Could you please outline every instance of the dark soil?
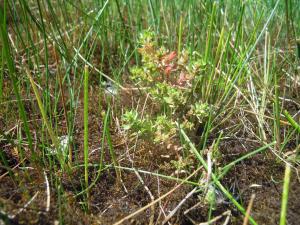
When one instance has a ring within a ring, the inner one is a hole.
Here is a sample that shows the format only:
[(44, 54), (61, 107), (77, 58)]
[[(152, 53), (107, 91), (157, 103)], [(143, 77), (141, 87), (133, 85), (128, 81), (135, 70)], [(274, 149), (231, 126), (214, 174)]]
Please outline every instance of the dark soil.
[[(68, 175), (46, 171), (49, 180), (54, 180), (49, 174), (59, 177), (62, 183), (61, 189), (65, 195), (60, 196), (54, 182), (50, 184), (51, 201), (50, 210), (46, 212), (46, 193), (45, 178), (42, 171), (38, 165), (32, 165), (26, 160), (13, 170), (14, 180), (6, 173), (5, 167), (1, 166), (0, 171), (0, 219), (8, 224), (55, 224), (59, 221), (60, 213), (63, 213), (63, 222), (67, 224), (112, 224), (133, 213), (152, 201), (150, 192), (156, 200), (180, 183), (150, 174), (137, 173), (127, 170), (122, 170), (122, 181), (118, 183), (114, 169), (108, 169), (102, 172), (99, 179), (90, 191), (90, 210), (85, 214), (80, 201), (84, 200), (83, 196), (73, 197), (82, 190), (83, 168), (76, 168)], [(222, 179), (222, 183), (236, 198), (246, 208), (252, 194), (256, 194), (251, 215), (260, 224), (278, 224), (280, 213), (284, 168), (276, 159), (272, 153), (266, 152), (245, 160), (237, 165)], [(179, 160), (180, 153), (174, 146), (160, 145), (154, 145), (150, 142), (139, 141), (135, 149), (127, 149), (134, 145), (134, 140), (126, 140), (112, 123), (111, 130), (116, 153), (121, 167), (132, 167), (151, 172), (185, 178), (193, 171), (197, 160), (191, 159), (194, 163), (185, 168), (183, 172), (174, 175), (175, 169), (170, 160)], [(153, 214), (155, 223), (160, 225), (165, 218), (185, 197), (195, 187), (185, 184), (155, 205), (154, 209), (149, 207), (138, 215), (124, 222), (124, 224), (148, 224)], [(209, 212), (209, 206), (205, 204), (202, 192), (197, 192), (188, 198), (169, 221), (170, 224), (196, 224), (207, 221)], [(90, 127), (89, 136), (90, 160), (94, 164), (99, 163), (102, 131), (102, 119), (101, 112), (105, 107), (105, 99), (99, 98), (99, 90), (95, 87), (91, 92), (91, 98), (97, 106), (99, 101), (103, 103), (103, 108), (98, 108), (91, 104), (89, 111), (89, 121)], [(224, 165), (255, 149), (259, 146), (250, 142), (234, 139), (223, 141), (220, 150), (222, 156), (218, 161), (218, 165)], [(299, 224), (300, 218), (300, 186), (295, 171), (291, 182), (288, 212), (288, 224), (293, 225)], [(79, 108), (74, 140), (77, 152), (77, 160), (83, 161), (83, 111), (82, 104)], [(243, 217), (230, 202), (225, 201), (217, 205), (212, 214), (212, 218), (220, 215), (230, 209), (232, 216), (229, 224), (242, 224)], [(20, 163), (20, 157), (12, 152), (16, 145), (12, 142), (0, 142), (0, 146), (11, 168)], [(2, 118), (0, 124), (5, 130), (9, 130), (18, 121), (7, 121)], [(131, 98), (131, 93), (124, 93), (118, 101), (128, 103)], [(90, 183), (96, 178), (97, 168), (90, 167)], [(112, 162), (106, 145), (105, 152), (105, 163)], [(196, 182), (205, 172), (201, 170), (191, 179)], [(35, 133), (41, 121), (37, 119), (31, 127)], [(27, 110), (31, 112), (31, 119), (36, 119), (32, 105), (28, 105)], [(226, 218), (224, 215), (216, 224), (223, 224)], [(16, 132), (11, 132), (11, 140), (16, 139)], [(65, 132), (65, 124), (62, 122), (61, 133)], [(138, 174), (142, 179), (144, 184), (140, 181)], [(31, 200), (34, 195), (37, 195), (35, 199)]]

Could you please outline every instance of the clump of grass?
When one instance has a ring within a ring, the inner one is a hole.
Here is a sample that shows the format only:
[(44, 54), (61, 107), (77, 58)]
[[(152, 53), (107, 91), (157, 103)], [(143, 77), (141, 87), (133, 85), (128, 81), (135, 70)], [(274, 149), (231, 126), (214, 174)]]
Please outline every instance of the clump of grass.
[[(18, 106), (20, 114), (21, 117), (24, 125), (24, 129), (26, 134), (30, 150), (31, 150), (33, 159), (37, 158), (36, 157), (36, 154), (33, 149), (32, 137), (29, 128), (28, 121), (23, 102), (22, 103), (20, 91), (18, 87), (17, 78), (17, 74), (14, 61), (13, 60), (11, 50), (11, 46), (9, 40), (6, 20), (7, 18), (7, 1), (4, 1), (3, 8), (1, 6), (0, 11), (0, 26), (2, 45), (3, 43), (2, 50), (2, 66), (4, 66), (4, 64), (6, 61), (9, 72), (9, 76), (12, 82), (14, 93), (17, 99)], [(4, 67), (3, 67), (2, 68), (1, 83), (1, 95), (3, 98), (2, 94), (3, 88), (3, 75)]]

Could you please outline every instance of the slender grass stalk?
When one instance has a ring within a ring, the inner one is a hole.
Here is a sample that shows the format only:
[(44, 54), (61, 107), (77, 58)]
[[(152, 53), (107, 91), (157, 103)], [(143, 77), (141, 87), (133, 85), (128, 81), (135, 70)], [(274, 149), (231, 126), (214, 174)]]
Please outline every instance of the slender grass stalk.
[(290, 26), (289, 11), (289, 1), (287, 0), (285, 0), (285, 13), (286, 19), (285, 17), (286, 21), (286, 31), (287, 35), (286, 36), (288, 45), (288, 49), (290, 49), (291, 45), (290, 44)]
[(43, 104), (41, 100), (40, 95), (38, 91), (34, 81), (31, 75), (30, 74), (29, 70), (26, 67), (26, 72), (31, 84), (37, 101), (40, 111), (42, 115), (43, 121), (45, 124), (51, 139), (57, 151), (59, 151), (60, 145), (59, 147), (59, 142), (57, 136), (54, 131), (51, 124), (48, 120), (45, 109), (44, 108)]
[(89, 210), (89, 192), (88, 188), (89, 184), (88, 180), (89, 176), (88, 171), (88, 135), (89, 137), (88, 130), (88, 86), (89, 72), (87, 64), (84, 69), (84, 161), (85, 169), (84, 167), (85, 186), (87, 190), (86, 195), (87, 193), (87, 205)]
[(297, 52), (298, 60), (300, 60), (300, 38), (296, 40), (296, 44), (297, 48), (296, 50)]
[[(280, 151), (281, 140), (280, 131), (280, 109), (279, 94), (278, 77), (278, 76), (276, 73), (274, 76), (274, 88), (275, 92), (274, 105), (274, 131), (275, 137), (277, 144), (276, 142), (276, 147), (277, 151)], [(275, 56), (274, 59), (275, 61)]]
[(265, 143), (267, 140), (264, 124), (265, 124), (264, 118), (267, 105), (267, 96), (269, 84), (270, 70), (270, 36), (268, 30), (266, 33), (265, 31), (265, 36), (264, 55), (264, 67), (263, 65), (264, 70), (264, 74), (262, 87), (262, 91), (261, 100), (259, 106), (257, 106), (257, 108), (259, 107), (259, 114), (257, 119), (258, 121), (260, 136), (261, 134), (261, 138)]
[(213, 4), (209, 26), (209, 30), (208, 30), (206, 43), (205, 54), (204, 60), (207, 64), (211, 51), (212, 37), (212, 33), (214, 29), (214, 24), (216, 9), (217, 5), (215, 1)]
[(45, 105), (46, 105), (45, 109), (45, 113), (49, 115), (51, 121), (52, 119), (52, 114), (47, 112), (51, 112), (50, 96), (49, 93), (50, 93), (49, 88), (49, 64), (49, 57), (48, 50), (49, 52), (48, 46), (48, 42), (44, 20), (43, 13), (41, 7), (40, 1), (37, 1), (38, 9), (40, 15), (41, 27), (42, 28), (41, 32), (43, 36), (43, 41), (45, 52), (44, 50), (45, 62), (45, 70), (46, 86), (45, 90), (43, 92)]
[[(91, 184), (89, 184), (88, 188), (87, 188), (76, 194), (76, 198), (77, 197), (85, 193), (95, 185), (99, 179), (102, 172), (102, 171), (106, 169), (104, 165), (105, 142), (106, 138), (106, 134), (109, 124), (110, 106), (106, 111), (103, 123), (103, 133), (101, 143), (101, 152), (99, 162), (100, 163), (96, 165), (99, 167), (97, 172), (97, 176), (96, 177)], [(116, 168), (114, 169), (118, 168), (118, 170), (120, 170), (119, 167), (114, 167)], [(86, 166), (86, 164), (83, 165)], [(87, 165), (90, 166), (90, 164)], [(119, 174), (117, 173), (116, 173), (117, 175)]]
[(180, 17), (179, 27), (178, 38), (178, 45), (177, 52), (179, 58), (180, 56), (181, 50), (182, 36), (183, 24), (182, 26), (183, 21), (182, 14)]
[(291, 172), (291, 168), (289, 164), (286, 164), (284, 180), (283, 190), (282, 197), (281, 208), (280, 221), (280, 225), (285, 225), (286, 223), (286, 217), (288, 204), (288, 200), (289, 188)]
[[(215, 58), (215, 62), (214, 63), (217, 69), (220, 64), (219, 60), (221, 60), (221, 54), (223, 54), (223, 49), (224, 29), (222, 29), (220, 35), (219, 41)], [(205, 94), (205, 99), (209, 99), (209, 96), (213, 96), (215, 94), (212, 94), (212, 90), (213, 86), (215, 88), (212, 84), (213, 81), (216, 80), (216, 74), (215, 70), (211, 70), (211, 73), (208, 80), (207, 85), (207, 90)]]
[(2, 48), (1, 55), (1, 65), (0, 80), (0, 103), (2, 102), (3, 98), (3, 88), (4, 72), (4, 67), (5, 63), (4, 54), (4, 48)]

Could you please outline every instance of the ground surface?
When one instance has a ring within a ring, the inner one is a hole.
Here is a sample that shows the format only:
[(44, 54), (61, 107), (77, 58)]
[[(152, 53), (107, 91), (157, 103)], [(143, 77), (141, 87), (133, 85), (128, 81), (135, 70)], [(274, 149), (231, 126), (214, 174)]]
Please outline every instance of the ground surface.
[[(67, 224), (112, 224), (133, 213), (170, 190), (180, 183), (150, 174), (126, 170), (122, 170), (122, 182), (118, 183), (113, 169), (106, 170), (100, 177), (99, 181), (90, 191), (90, 216), (84, 214), (80, 208), (80, 197), (74, 198), (74, 190), (81, 191), (81, 182), (77, 179), (83, 172), (83, 168), (74, 170), (70, 176), (61, 177), (66, 194), (64, 206), (66, 210), (64, 219)], [(281, 203), (282, 183), (284, 168), (271, 152), (257, 155), (240, 163), (235, 167), (223, 178), (222, 182), (243, 205), (247, 205), (253, 193), (255, 197), (252, 213), (258, 224), (276, 224), (279, 219)], [(16, 182), (7, 175), (1, 175), (1, 193), (0, 198), (3, 209), (16, 217), (8, 220), (8, 224), (53, 224), (57, 219), (51, 215), (59, 214), (55, 206), (57, 199), (51, 197), (52, 206), (49, 212), (44, 211), (46, 203), (45, 178), (39, 171), (38, 167), (32, 168), (25, 159), (24, 164), (13, 170), (18, 182), (26, 184), (26, 189), (17, 186)], [(117, 127), (111, 127), (115, 132), (113, 140), (120, 164), (124, 167), (132, 167), (167, 175), (173, 175), (178, 178), (185, 177), (188, 171), (178, 172), (176, 176), (171, 161), (179, 158), (178, 150), (166, 145), (154, 145), (148, 142), (140, 142), (135, 148), (130, 150), (126, 147), (136, 140), (128, 140), (119, 134)], [(194, 189), (191, 185), (184, 184), (158, 203), (123, 223), (126, 224), (148, 224), (154, 215), (154, 222), (160, 224), (169, 213)], [(170, 224), (191, 224), (206, 221), (209, 208), (203, 201), (204, 196), (201, 192), (192, 194), (184, 203), (170, 220)], [(256, 143), (247, 141), (245, 136), (245, 140), (233, 139), (223, 142), (220, 148), (223, 158), (217, 163), (226, 164), (260, 146)], [(91, 105), (89, 117), (91, 135), (89, 136), (90, 156), (90, 163), (97, 163), (99, 159), (99, 138), (102, 124), (98, 117), (99, 110)], [(294, 172), (291, 187), (288, 216), (288, 223), (297, 225), (300, 220), (299, 205), (300, 190), (299, 180)], [(232, 215), (230, 224), (241, 224), (243, 217), (228, 200), (223, 200), (216, 207), (211, 217), (217, 217), (229, 209)], [(79, 106), (79, 115), (77, 120), (75, 141), (78, 149), (82, 149), (83, 141), (83, 123), (81, 110)], [(12, 155), (10, 143), (3, 143), (2, 147), (7, 155), (11, 155), (10, 165), (12, 169), (18, 162), (18, 155)], [(96, 178), (97, 169), (90, 168), (91, 181)], [(31, 197), (37, 195), (26, 209), (21, 210)], [(222, 225), (226, 218), (225, 216), (216, 223)], [(128, 92), (120, 101), (128, 101)], [(97, 97), (92, 92), (89, 96), (97, 101)], [(79, 159), (83, 160), (83, 153), (78, 151)], [(9, 127), (6, 121), (2, 121), (4, 127)], [(109, 163), (109, 154), (107, 153), (105, 158)], [(52, 196), (58, 194), (51, 190)], [(199, 177), (201, 170), (195, 177)]]

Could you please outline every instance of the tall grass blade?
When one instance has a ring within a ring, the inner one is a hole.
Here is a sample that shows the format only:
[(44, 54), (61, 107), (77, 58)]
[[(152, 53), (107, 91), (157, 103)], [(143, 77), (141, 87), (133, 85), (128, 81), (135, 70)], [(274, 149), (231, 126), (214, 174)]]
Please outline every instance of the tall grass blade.
[(88, 131), (88, 83), (89, 75), (88, 66), (86, 65), (84, 69), (84, 166), (85, 164), (84, 170), (85, 186), (87, 190), (87, 205), (89, 209), (89, 192), (88, 188), (89, 184), (88, 180), (89, 176), (88, 171)]
[(42, 115), (43, 120), (49, 133), (50, 137), (52, 141), (52, 142), (57, 150), (58, 152), (60, 147), (59, 145), (59, 142), (57, 136), (54, 131), (51, 124), (48, 120), (45, 109), (44, 108), (41, 98), (34, 81), (28, 69), (26, 69), (26, 72), (31, 84), (37, 101), (40, 111)]

